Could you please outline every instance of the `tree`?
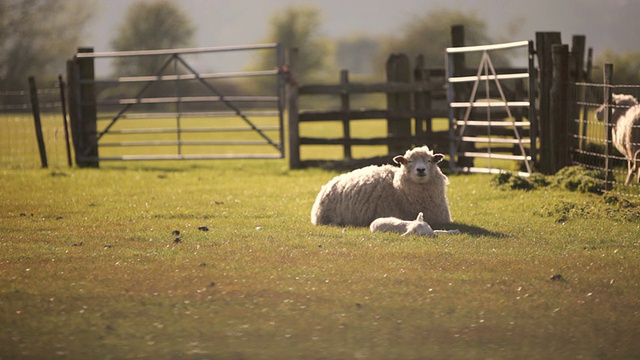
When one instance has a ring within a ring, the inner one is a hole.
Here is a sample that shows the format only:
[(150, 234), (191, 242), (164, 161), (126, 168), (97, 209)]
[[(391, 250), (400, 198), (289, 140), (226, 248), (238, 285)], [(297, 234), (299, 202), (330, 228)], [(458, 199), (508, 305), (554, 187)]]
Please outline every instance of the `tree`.
[[(609, 50), (604, 52), (595, 62), (600, 69), (604, 68), (604, 64), (609, 63), (613, 64), (613, 76), (612, 83), (618, 85), (625, 85), (640, 84), (640, 51), (621, 53), (619, 54)], [(602, 79), (602, 72), (594, 74), (593, 79)]]
[[(392, 53), (397, 52), (406, 53), (412, 61), (419, 53), (424, 56), (425, 64), (432, 66), (444, 66), (444, 52), (446, 48), (451, 46), (451, 26), (459, 24), (463, 24), (465, 28), (465, 46), (474, 45), (489, 44), (494, 41), (486, 34), (486, 23), (473, 14), (468, 14), (457, 10), (445, 9), (440, 9), (429, 13), (421, 18), (417, 18), (409, 22), (399, 37), (388, 39), (384, 45), (380, 56), (385, 58), (378, 59), (379, 67), (383, 67), (387, 56)], [(494, 64), (506, 65), (506, 60), (498, 55), (492, 58)]]
[[(298, 48), (298, 64), (299, 76), (298, 81), (303, 82), (314, 81), (322, 76), (322, 72), (327, 70), (330, 64), (328, 56), (331, 52), (331, 47), (328, 41), (320, 37), (319, 30), (321, 22), (319, 9), (311, 6), (300, 6), (296, 7), (289, 7), (282, 11), (277, 11), (271, 20), (271, 29), (265, 41), (280, 43), (283, 49)], [(254, 69), (271, 69), (275, 67), (275, 58), (272, 54), (264, 53), (250, 67)], [(268, 81), (263, 81), (260, 85), (265, 87)]]
[[(188, 17), (173, 2), (166, 0), (159, 0), (152, 2), (140, 1), (136, 2), (129, 7), (124, 22), (119, 26), (117, 35), (111, 42), (112, 48), (117, 51), (148, 50), (177, 48), (191, 46), (193, 39), (194, 29)], [(129, 58), (117, 58), (113, 65), (118, 76), (127, 75), (146, 75), (155, 74), (166, 59), (156, 56), (145, 56)]]
[(65, 70), (65, 63), (74, 53), (85, 25), (90, 17), (90, 2), (79, 0), (0, 0), (0, 89), (7, 90), (23, 89), (27, 87), (27, 77), (34, 76), (47, 80), (54, 79)]

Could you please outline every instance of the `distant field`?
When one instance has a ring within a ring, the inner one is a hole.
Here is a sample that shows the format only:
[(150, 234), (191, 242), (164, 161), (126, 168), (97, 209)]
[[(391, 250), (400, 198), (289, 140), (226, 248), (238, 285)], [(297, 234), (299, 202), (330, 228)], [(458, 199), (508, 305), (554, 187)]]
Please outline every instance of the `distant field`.
[(315, 169), (288, 171), (286, 160), (187, 161), (189, 162), (108, 162), (100, 169), (0, 170), (0, 351), (0, 359), (68, 358), (241, 359), (311, 359), (364, 358), (372, 359), (477, 358), (509, 359), (634, 358), (640, 351), (640, 267), (640, 216), (636, 208), (613, 203), (607, 205), (600, 196), (549, 189), (530, 191), (503, 191), (490, 186), (490, 177), (481, 175), (452, 175), (448, 195), (455, 224), (464, 234), (441, 236), (434, 239), (369, 233), (368, 229), (311, 226), (308, 215), (318, 189), (335, 174)]

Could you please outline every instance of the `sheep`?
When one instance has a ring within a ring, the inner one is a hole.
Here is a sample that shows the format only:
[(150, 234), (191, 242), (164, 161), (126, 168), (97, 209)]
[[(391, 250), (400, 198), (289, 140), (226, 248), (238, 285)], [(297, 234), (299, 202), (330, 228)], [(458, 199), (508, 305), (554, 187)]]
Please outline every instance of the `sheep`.
[(415, 220), (409, 221), (402, 220), (395, 217), (389, 217), (379, 218), (373, 221), (370, 225), (370, 231), (375, 232), (379, 231), (386, 232), (395, 232), (400, 233), (404, 236), (409, 234), (433, 237), (435, 233), (428, 223), (424, 221), (422, 212), (420, 212)]
[[(636, 182), (640, 183), (639, 159), (640, 151), (640, 105), (635, 97), (631, 95), (619, 94), (613, 94), (612, 97), (614, 109), (611, 121), (614, 125), (612, 129), (612, 141), (614, 145), (623, 155), (627, 159), (628, 171), (624, 185), (629, 185), (634, 173), (637, 173), (636, 178)], [(597, 117), (600, 121), (604, 119), (604, 112), (606, 109), (606, 105), (602, 105), (596, 111)]]
[(434, 237), (439, 233), (450, 234), (460, 234), (460, 230), (433, 230), (429, 224), (423, 220), (423, 212), (420, 212), (415, 220), (411, 221), (407, 221), (392, 217), (379, 218), (373, 221), (370, 226), (370, 232), (394, 232), (401, 233), (401, 236), (410, 235), (416, 235)]
[(402, 219), (414, 219), (416, 213), (423, 212), (425, 221), (434, 225), (446, 224), (452, 221), (446, 195), (446, 186), (450, 183), (437, 164), (443, 160), (444, 154), (435, 154), (426, 145), (408, 151), (403, 155), (394, 156), (393, 161), (401, 167), (390, 165), (377, 166), (373, 165), (358, 169), (335, 177), (322, 187), (313, 205), (311, 212), (311, 222), (316, 225), (352, 226), (367, 227), (376, 219), (383, 217), (396, 217)]

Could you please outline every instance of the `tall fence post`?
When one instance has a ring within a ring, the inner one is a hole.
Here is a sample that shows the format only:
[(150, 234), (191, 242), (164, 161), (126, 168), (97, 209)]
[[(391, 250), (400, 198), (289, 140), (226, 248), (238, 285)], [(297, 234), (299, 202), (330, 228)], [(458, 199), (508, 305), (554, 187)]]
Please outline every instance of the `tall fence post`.
[(549, 170), (553, 173), (570, 164), (569, 155), (569, 127), (568, 129), (569, 116), (568, 112), (569, 106), (568, 92), (569, 70), (569, 50), (567, 45), (557, 44), (552, 47), (553, 72), (552, 81), (552, 85), (550, 89), (550, 134), (549, 138), (551, 146), (551, 162)]
[(342, 70), (340, 73), (340, 82), (342, 87), (341, 96), (341, 110), (343, 114), (342, 122), (343, 128), (343, 135), (345, 142), (343, 146), (343, 154), (345, 159), (352, 159), (351, 145), (350, 124), (349, 114), (350, 108), (350, 99), (349, 92), (347, 88), (349, 81), (349, 75), (347, 70)]
[(298, 48), (292, 48), (286, 50), (286, 60), (288, 72), (286, 75), (287, 111), (288, 115), (289, 165), (290, 169), (296, 169), (301, 167), (299, 133), (299, 126), (298, 115), (299, 111), (298, 96)]
[(58, 75), (58, 85), (60, 93), (61, 106), (62, 118), (65, 141), (67, 160), (68, 166), (72, 168), (72, 161), (70, 147), (69, 131), (68, 127), (67, 116), (66, 103), (65, 88), (65, 84), (63, 80), (62, 75)]
[(48, 166), (46, 151), (42, 129), (37, 89), (35, 81), (35, 78), (32, 76), (28, 78), (30, 93), (30, 97), (32, 110), (34, 121), (35, 130), (42, 168), (47, 168)]
[[(570, 134), (579, 134), (580, 124), (580, 107), (577, 101), (584, 102), (584, 87), (577, 88), (574, 83), (583, 82), (585, 77), (584, 65), (586, 37), (583, 35), (574, 35), (572, 39), (572, 43), (570, 55), (569, 68), (569, 91), (570, 111), (569, 128)], [(573, 154), (575, 150), (580, 148), (580, 141), (579, 136), (573, 136), (569, 145), (570, 154)], [(577, 92), (580, 88), (580, 93)]]
[[(77, 109), (74, 117), (71, 117), (72, 122), (71, 126), (72, 130), (78, 134), (74, 136), (74, 143), (76, 162), (79, 167), (99, 167), (97, 136), (97, 110), (96, 105), (94, 59), (91, 56), (86, 58), (75, 58), (73, 71), (72, 75), (76, 77), (75, 85), (77, 90), (73, 93), (76, 97), (74, 102)], [(77, 53), (92, 53), (94, 48), (79, 48)]]
[(561, 43), (561, 34), (558, 32), (538, 32), (536, 35), (536, 51), (538, 59), (539, 70), (538, 108), (540, 148), (539, 157), (540, 171), (546, 174), (550, 174), (554, 173), (553, 169), (552, 150), (555, 145), (552, 140), (551, 133), (550, 87), (551, 88), (553, 77), (552, 46)]
[[(399, 139), (411, 137), (411, 118), (406, 116), (398, 115), (398, 113), (409, 112), (411, 109), (411, 93), (398, 92), (396, 93), (387, 93), (387, 110), (391, 113), (387, 120), (387, 129), (389, 141), (388, 148), (389, 154), (397, 154), (404, 153), (406, 147)], [(407, 83), (411, 82), (411, 71), (409, 57), (405, 54), (391, 54), (387, 61), (386, 66), (387, 82), (400, 82)]]
[[(431, 106), (431, 91), (415, 92), (414, 95), (414, 107), (416, 112), (415, 123), (415, 138), (421, 140), (426, 138), (426, 134), (431, 132), (431, 122), (428, 114), (428, 110)], [(425, 70), (424, 59), (424, 55), (418, 55), (416, 58), (416, 63), (414, 67), (414, 82), (426, 85), (430, 82), (430, 74)], [(415, 144), (419, 146), (424, 144)], [(427, 144), (431, 147), (433, 144)]]
[(610, 157), (612, 144), (612, 131), (611, 133), (612, 125), (612, 101), (611, 84), (613, 72), (613, 64), (605, 64), (603, 69), (604, 95), (604, 103), (605, 107), (604, 118), (606, 136), (605, 147), (605, 190), (608, 191), (612, 189), (612, 184), (614, 177), (610, 161)]
[[(454, 77), (467, 76), (466, 55), (464, 52), (451, 54), (451, 71)], [(465, 47), (465, 33), (463, 25), (453, 25), (451, 28), (451, 47)], [(469, 83), (453, 84), (455, 97), (454, 101), (458, 101), (465, 102), (469, 100), (471, 92), (471, 88)], [(460, 142), (457, 146), (457, 152), (473, 152), (476, 148), (475, 143), (469, 142), (463, 142), (458, 133), (454, 138), (458, 138)], [(472, 157), (458, 156), (454, 166), (463, 167), (474, 167), (474, 160)], [(460, 119), (464, 118), (464, 109), (453, 109), (455, 118)]]

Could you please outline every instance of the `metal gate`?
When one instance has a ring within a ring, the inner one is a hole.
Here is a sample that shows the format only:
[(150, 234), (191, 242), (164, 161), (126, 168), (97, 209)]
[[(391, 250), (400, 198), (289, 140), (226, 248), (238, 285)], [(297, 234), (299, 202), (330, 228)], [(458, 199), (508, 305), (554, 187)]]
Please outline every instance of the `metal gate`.
[[(516, 42), (483, 46), (457, 47), (446, 48), (446, 59), (447, 97), (449, 109), (451, 169), (461, 172), (497, 173), (507, 170), (514, 170), (514, 161), (519, 162), (521, 174), (531, 174), (536, 154), (536, 136), (535, 93), (535, 73), (533, 63), (533, 44), (529, 41)], [(493, 52), (509, 49), (525, 49), (528, 60), (528, 67), (520, 69), (497, 69), (490, 55)], [(466, 74), (454, 68), (454, 58), (458, 54), (480, 54), (480, 60), (475, 74)], [(519, 86), (515, 85), (509, 90), (506, 83), (520, 80)], [(524, 86), (524, 81), (528, 81), (528, 86)]]
[[(100, 160), (152, 160), (262, 158), (284, 158), (283, 105), (284, 100), (283, 55), (279, 44), (256, 45), (185, 49), (108, 52), (79, 51), (70, 62), (68, 73), (70, 88), (70, 114), (76, 150), (76, 162), (81, 166), (97, 166)], [(225, 56), (234, 58), (243, 55), (253, 60), (258, 53), (271, 52), (264, 57), (272, 59), (266, 69), (247, 71), (204, 72), (196, 70), (196, 62), (202, 67), (216, 66), (215, 60), (208, 62), (207, 56)], [(140, 59), (156, 65), (153, 73), (96, 80), (94, 75), (95, 63), (104, 60), (125, 62)]]

